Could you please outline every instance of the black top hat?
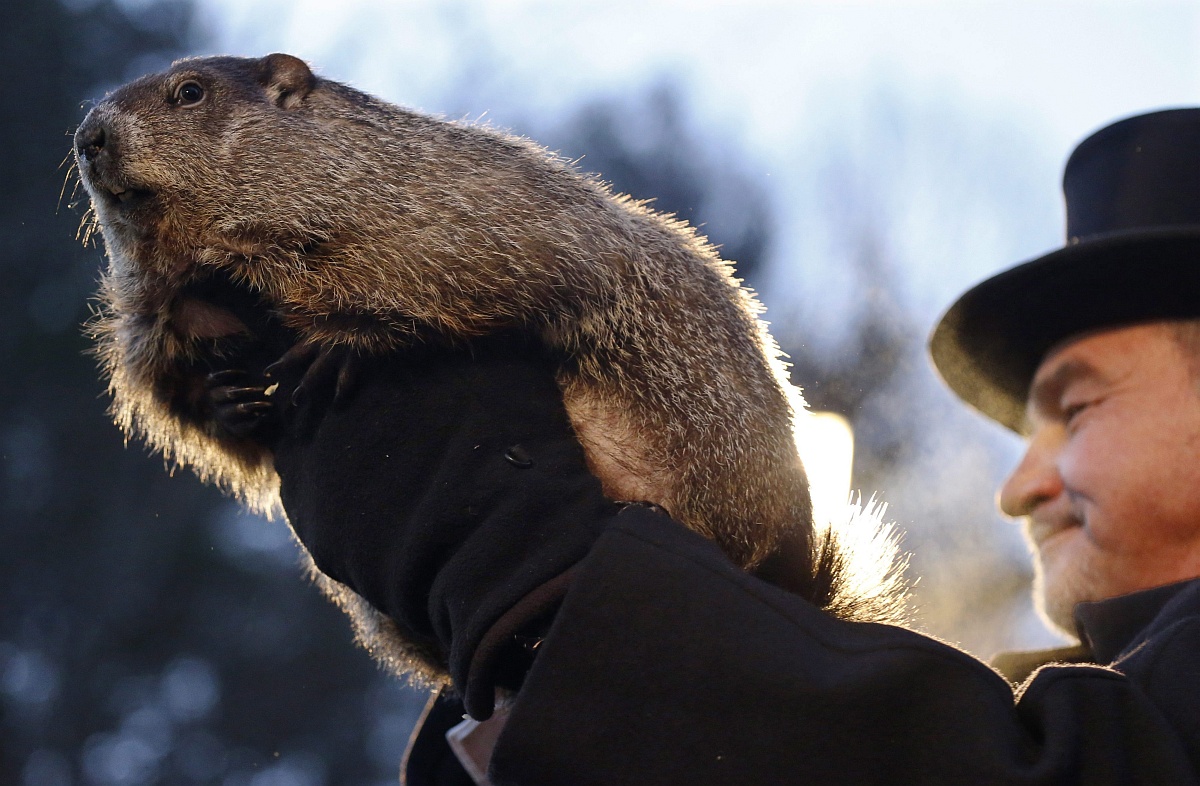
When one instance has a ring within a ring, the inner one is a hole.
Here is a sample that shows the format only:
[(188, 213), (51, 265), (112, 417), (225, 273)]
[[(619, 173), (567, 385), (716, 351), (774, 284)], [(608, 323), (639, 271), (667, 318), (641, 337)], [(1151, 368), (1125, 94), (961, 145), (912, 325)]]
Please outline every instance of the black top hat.
[(1066, 164), (1063, 183), (1067, 209), (1067, 246), (998, 274), (967, 291), (945, 313), (929, 339), (934, 364), (954, 393), (983, 413), (1014, 431), (1022, 431), (1026, 396), (1035, 371), (1047, 352), (1066, 338), (1091, 330), (1156, 320), (1200, 317), (1200, 108), (1161, 111), (1127, 118), (1101, 129), (1080, 143)]

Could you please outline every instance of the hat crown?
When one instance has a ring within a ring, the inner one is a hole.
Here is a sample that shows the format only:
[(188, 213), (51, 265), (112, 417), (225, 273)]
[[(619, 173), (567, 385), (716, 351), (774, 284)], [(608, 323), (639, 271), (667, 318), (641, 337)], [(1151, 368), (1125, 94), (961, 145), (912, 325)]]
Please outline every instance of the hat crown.
[(941, 318), (930, 340), (930, 354), (947, 384), (964, 400), (1003, 425), (1020, 432), (1030, 383), (1047, 352), (1062, 341), (1092, 330), (1159, 320), (1200, 319), (1200, 108), (1167, 110), (1124, 119), (1099, 130), (1079, 144), (1067, 163), (1062, 183), (1067, 205), (1068, 245), (990, 277), (964, 293)]
[(1064, 172), (1063, 187), (1067, 208), (1067, 239), (1069, 244), (1098, 235), (1124, 231), (1200, 225), (1200, 107), (1160, 111), (1128, 118), (1101, 129), (1080, 143), (1068, 161)]

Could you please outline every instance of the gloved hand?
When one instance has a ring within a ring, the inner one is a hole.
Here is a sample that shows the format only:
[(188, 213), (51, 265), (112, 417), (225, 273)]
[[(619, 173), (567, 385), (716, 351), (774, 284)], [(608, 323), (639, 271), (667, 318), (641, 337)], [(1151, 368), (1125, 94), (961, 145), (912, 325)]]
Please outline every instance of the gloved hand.
[(284, 415), (282, 433), (273, 448), (283, 504), (293, 528), (321, 571), (351, 588), (396, 622), (414, 642), (432, 645), (445, 655), (450, 674), (473, 718), (490, 717), (496, 687), (510, 658), (519, 658), (515, 636), (549, 618), (565, 590), (568, 574), (621, 508), (602, 494), (599, 481), (589, 472), (554, 379), (555, 364), (535, 349), (513, 340), (483, 340), (463, 349), (428, 349), (409, 355), (357, 361), (350, 395), (334, 401), (332, 381), (314, 385), (309, 380)]

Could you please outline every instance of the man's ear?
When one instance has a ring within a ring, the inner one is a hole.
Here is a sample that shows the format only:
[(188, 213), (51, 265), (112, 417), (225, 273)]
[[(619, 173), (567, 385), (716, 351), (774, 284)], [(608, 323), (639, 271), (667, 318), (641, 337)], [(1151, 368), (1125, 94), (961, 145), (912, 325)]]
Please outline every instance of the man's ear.
[(261, 59), (261, 72), (260, 81), (265, 87), (268, 98), (277, 106), (284, 109), (293, 109), (299, 106), (316, 85), (316, 78), (306, 63), (298, 58), (287, 54), (275, 53)]

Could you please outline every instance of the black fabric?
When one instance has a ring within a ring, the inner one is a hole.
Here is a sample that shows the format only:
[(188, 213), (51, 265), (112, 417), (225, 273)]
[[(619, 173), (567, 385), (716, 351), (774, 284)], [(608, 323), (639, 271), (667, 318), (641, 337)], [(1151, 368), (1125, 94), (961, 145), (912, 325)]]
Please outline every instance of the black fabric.
[(534, 621), (551, 609), (565, 584), (558, 578), (581, 558), (619, 508), (602, 495), (599, 481), (588, 472), (582, 450), (569, 423), (554, 376), (556, 365), (535, 350), (508, 339), (481, 341), (471, 347), (359, 362), (351, 396), (332, 403), (332, 382), (315, 388), (309, 383), (288, 416), (274, 454), (283, 504), (294, 530), (321, 571), (359, 593), (395, 621), (408, 637), (444, 653), (453, 682), (462, 690), (468, 711), (479, 720), (491, 715), (497, 674), (509, 652), (520, 653), (510, 634), (519, 632), (525, 619)]
[(930, 352), (937, 369), (954, 392), (985, 415), (1016, 431), (1022, 428), (1025, 397), (1034, 372), (1047, 351), (1069, 337), (1094, 329), (1158, 320), (1200, 317), (1200, 109), (1178, 109), (1135, 116), (1107, 126), (1081, 142), (1066, 165), (1063, 183), (1067, 209), (1067, 246), (989, 278), (963, 294), (941, 318), (930, 339)]
[(1161, 320), (1187, 319), (1200, 316), (1200, 238), (1189, 231), (1167, 230), (1112, 237), (1072, 246), (1003, 272), (966, 292), (940, 320), (930, 340), (929, 351), (941, 377), (959, 397), (985, 415), (1020, 434), (1024, 427), (1025, 399), (1037, 367), (1050, 350), (1068, 338), (1096, 329)]
[[(499, 784), (889, 784), (1196, 784), (1200, 758), (1200, 580), (1162, 597), (1155, 619), (1137, 633), (1101, 620), (1095, 636), (1128, 639), (1113, 667), (1045, 666), (1025, 684), (1018, 699), (1001, 675), (958, 650), (901, 628), (838, 621), (804, 601), (735, 567), (715, 545), (648, 507), (619, 508), (603, 497), (563, 412), (550, 361), (525, 348), (500, 343), (479, 349), (365, 363), (352, 397), (330, 405), (330, 390), (310, 388), (286, 421), (276, 455), (288, 517), (320, 568), (358, 591), (411, 635), (440, 647), (474, 717), (490, 715), (496, 666), (503, 658), (494, 630), (512, 642), (527, 622), (546, 635), (517, 695), (492, 759), (493, 781)], [(435, 764), (426, 783), (453, 783), (459, 770)]]
[(459, 697), (452, 692), (442, 691), (431, 695), (407, 748), (402, 765), (401, 786), (476, 786), (475, 781), (463, 767), (446, 741), (446, 733), (464, 720), (465, 709)]
[(1113, 669), (1090, 666), (1048, 666), (1036, 673), (1017, 698), (1000, 675), (958, 650), (901, 628), (837, 621), (802, 600), (739, 571), (710, 543), (669, 520), (632, 511), (602, 536), (578, 570), (563, 605), (515, 703), (492, 760), (496, 784), (772, 784), (1197, 784), (1200, 748), (1200, 581), (1190, 583), (1171, 598)]
[(1101, 601), (1080, 603), (1075, 609), (1074, 616), (1083, 641), (1093, 653), (1096, 663), (1112, 663), (1142, 645), (1155, 628), (1150, 624), (1161, 615), (1164, 608), (1178, 595), (1194, 584), (1192, 580), (1162, 586)]
[(1136, 650), (1149, 634), (1149, 626), (1171, 599), (1191, 585), (1192, 580), (1146, 590), (1101, 601), (1079, 603), (1074, 612), (1076, 630), (1080, 632), (1082, 641), (1077, 645), (1034, 651), (1001, 653), (990, 660), (990, 665), (1002, 674), (1011, 684), (1020, 685), (1036, 670), (1045, 665), (1060, 663), (1110, 664), (1120, 659), (1123, 652)]
[(1111, 124), (1091, 135), (1077, 146), (1064, 168), (1063, 189), (1067, 203), (1067, 235), (1069, 244), (1110, 233), (1180, 226), (1195, 228), (1200, 221), (1200, 108), (1187, 108), (1140, 114)]

